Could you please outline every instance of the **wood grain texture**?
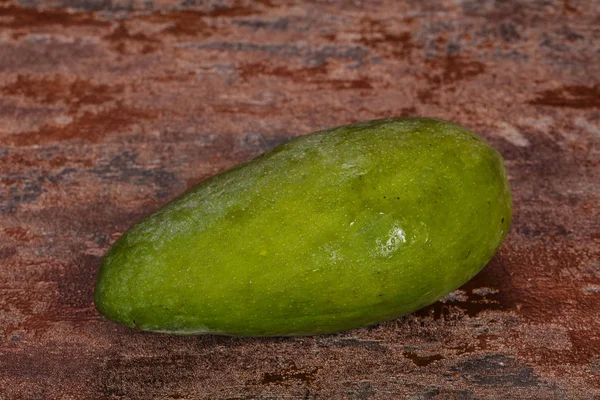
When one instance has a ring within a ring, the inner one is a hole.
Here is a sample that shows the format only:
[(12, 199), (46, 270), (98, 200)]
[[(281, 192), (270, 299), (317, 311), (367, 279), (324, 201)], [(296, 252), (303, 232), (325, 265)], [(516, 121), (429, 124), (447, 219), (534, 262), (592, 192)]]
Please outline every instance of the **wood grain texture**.
[[(600, 397), (600, 3), (594, 0), (462, 1), (324, 0), (310, 2), (274, 0), (221, 1), (173, 0), (0, 0), (0, 399), (499, 399), (595, 399)], [(337, 335), (290, 339), (240, 339), (214, 336), (178, 337), (137, 332), (106, 321), (93, 310), (92, 290), (101, 255), (127, 227), (199, 181), (298, 135), (345, 123), (398, 115), (436, 116), (459, 122), (487, 138), (505, 157), (515, 203), (514, 227), (500, 252), (476, 278), (441, 302), (396, 321)]]

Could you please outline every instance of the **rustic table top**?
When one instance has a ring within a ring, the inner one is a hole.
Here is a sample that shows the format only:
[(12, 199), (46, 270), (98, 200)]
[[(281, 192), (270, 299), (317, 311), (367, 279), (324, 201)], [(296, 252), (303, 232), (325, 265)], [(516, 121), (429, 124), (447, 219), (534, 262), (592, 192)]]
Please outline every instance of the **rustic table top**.
[[(599, 1), (387, 0), (323, 0), (307, 3), (295, 0), (0, 0), (0, 399), (499, 399), (600, 399), (600, 153), (600, 5)], [(183, 337), (143, 333), (111, 323), (96, 312), (92, 302), (94, 279), (103, 252), (126, 228), (199, 181), (298, 135), (350, 122), (399, 115), (437, 116), (458, 122), (481, 134), (504, 155), (514, 198), (515, 212), (511, 233), (498, 255), (476, 278), (443, 301), (399, 320), (337, 335), (301, 338), (247, 339), (211, 336)]]

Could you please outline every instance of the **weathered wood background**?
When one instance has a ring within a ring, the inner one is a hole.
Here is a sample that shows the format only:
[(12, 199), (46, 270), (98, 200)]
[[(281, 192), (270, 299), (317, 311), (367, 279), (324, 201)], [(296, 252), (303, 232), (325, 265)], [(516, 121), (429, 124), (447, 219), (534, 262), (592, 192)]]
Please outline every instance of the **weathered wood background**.
[[(207, 1), (191, 0), (0, 0), (0, 399), (500, 399), (600, 399), (600, 1), (555, 0), (503, 1), (495, 0), (324, 0), (308, 2), (287, 0)], [(128, 226), (202, 179), (252, 157), (292, 137), (339, 124), (396, 115), (438, 116), (466, 125), (487, 138), (504, 155), (514, 195), (515, 215), (511, 234), (498, 255), (479, 276), (444, 301), (397, 321), (331, 336), (290, 339), (245, 339), (221, 337), (178, 337), (141, 333), (106, 321), (93, 309), (92, 290), (101, 255)]]

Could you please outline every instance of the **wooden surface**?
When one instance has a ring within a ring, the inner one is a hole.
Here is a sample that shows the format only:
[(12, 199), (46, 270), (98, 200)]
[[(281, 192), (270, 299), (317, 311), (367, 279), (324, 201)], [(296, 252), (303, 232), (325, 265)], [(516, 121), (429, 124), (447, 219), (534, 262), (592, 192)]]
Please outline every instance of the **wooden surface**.
[[(600, 3), (596, 1), (391, 0), (249, 1), (151, 0), (0, 0), (0, 399), (500, 399), (600, 399), (600, 164)], [(400, 320), (337, 335), (291, 339), (245, 339), (209, 336), (181, 337), (140, 333), (105, 320), (93, 309), (92, 290), (102, 252), (129, 226), (202, 179), (252, 157), (292, 137), (339, 124), (397, 115), (436, 116), (456, 121), (483, 135), (504, 155), (514, 196), (515, 214), (511, 233), (501, 250), (482, 273), (444, 301)]]

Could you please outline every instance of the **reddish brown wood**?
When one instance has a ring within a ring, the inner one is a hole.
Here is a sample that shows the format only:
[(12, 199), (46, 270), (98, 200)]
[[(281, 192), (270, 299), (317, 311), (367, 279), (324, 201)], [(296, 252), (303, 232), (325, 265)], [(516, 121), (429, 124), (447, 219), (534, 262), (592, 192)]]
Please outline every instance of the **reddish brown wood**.
[[(592, 399), (600, 397), (600, 172), (600, 7), (598, 1), (376, 0), (302, 2), (281, 0), (193, 1), (0, 0), (0, 399), (499, 399)], [(514, 195), (515, 215), (511, 234), (500, 252), (480, 275), (442, 302), (400, 320), (337, 335), (291, 339), (244, 339), (220, 337), (177, 337), (136, 332), (104, 320), (92, 307), (92, 289), (101, 254), (127, 227), (200, 180), (250, 158), (296, 135), (345, 123), (396, 115), (435, 116), (453, 120), (481, 133), (504, 154)]]

